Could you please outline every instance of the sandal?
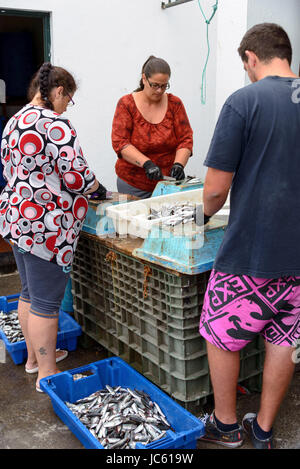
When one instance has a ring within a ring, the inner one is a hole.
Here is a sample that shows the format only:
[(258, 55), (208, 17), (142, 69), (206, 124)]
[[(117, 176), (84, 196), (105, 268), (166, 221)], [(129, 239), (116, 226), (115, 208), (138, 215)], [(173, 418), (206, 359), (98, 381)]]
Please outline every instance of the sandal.
[[(56, 348), (56, 352), (63, 352), (62, 355), (58, 356), (56, 359), (56, 363), (57, 363), (65, 359), (68, 355), (68, 351), (64, 350), (62, 350), (58, 348), (57, 350)], [(33, 374), (38, 372), (38, 367), (33, 368), (31, 369), (27, 369), (25, 365), (25, 372), (29, 374)]]

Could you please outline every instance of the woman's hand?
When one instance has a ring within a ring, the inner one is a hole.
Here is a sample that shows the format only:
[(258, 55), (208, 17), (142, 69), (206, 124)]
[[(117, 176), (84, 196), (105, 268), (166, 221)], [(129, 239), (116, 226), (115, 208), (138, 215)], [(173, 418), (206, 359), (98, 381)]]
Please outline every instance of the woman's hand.
[(151, 180), (159, 180), (163, 178), (163, 176), (160, 168), (156, 165), (150, 160), (147, 160), (143, 165), (147, 178)]
[(191, 150), (187, 148), (179, 148), (176, 152), (175, 159), (173, 165), (171, 169), (170, 176), (174, 178), (179, 181), (179, 180), (183, 180), (185, 177), (184, 168), (186, 165), (191, 155)]
[(176, 179), (177, 180), (182, 180), (185, 178), (184, 167), (181, 163), (175, 162), (177, 163), (174, 163), (171, 169), (170, 176)]
[(90, 195), (90, 200), (105, 200), (107, 197), (107, 192), (108, 192), (106, 188), (100, 183), (96, 191), (92, 192)]

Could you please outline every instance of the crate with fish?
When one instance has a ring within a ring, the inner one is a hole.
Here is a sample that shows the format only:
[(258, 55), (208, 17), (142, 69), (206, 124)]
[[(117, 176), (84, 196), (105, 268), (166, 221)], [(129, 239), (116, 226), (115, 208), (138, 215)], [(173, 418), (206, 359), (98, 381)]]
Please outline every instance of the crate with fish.
[(144, 239), (143, 243), (136, 247), (134, 254), (138, 258), (158, 264), (191, 275), (207, 271), (212, 267), (216, 253), (222, 242), (229, 215), (229, 196), (220, 211), (204, 226), (203, 221), (203, 189), (196, 189), (185, 192), (175, 193), (146, 199), (107, 208), (107, 214), (113, 221), (117, 233), (122, 237), (138, 237)]
[(111, 218), (114, 224), (116, 232), (122, 235), (128, 235), (146, 238), (152, 228), (158, 225), (163, 225), (167, 227), (173, 227), (186, 225), (190, 227), (186, 231), (198, 232), (199, 231), (195, 223), (191, 223), (195, 218), (196, 213), (195, 209), (203, 203), (203, 188), (181, 192), (173, 193), (149, 198), (119, 205), (114, 205), (107, 207), (106, 212), (107, 216)]
[[(149, 232), (153, 226), (167, 220), (170, 216), (168, 208), (178, 203), (181, 199), (186, 200), (187, 196), (184, 194), (168, 194), (164, 196), (160, 196), (132, 202), (128, 204), (124, 204), (117, 206), (111, 206), (106, 209), (106, 213), (113, 221), (116, 232), (121, 235), (128, 235), (146, 238)], [(202, 189), (200, 190), (189, 191), (189, 197), (194, 196), (193, 200), (198, 201), (202, 200)], [(155, 215), (160, 213), (160, 217)]]
[[(19, 294), (6, 296), (0, 296), (0, 337), (3, 341), (8, 352), (16, 365), (21, 364), (27, 359), (27, 350), (25, 341), (18, 318), (17, 310), (18, 306)], [(57, 342), (57, 347), (73, 351), (77, 349), (77, 341), (82, 332), (81, 328), (73, 318), (64, 311), (60, 310), (59, 315)]]
[(55, 412), (81, 442), (86, 449), (196, 449), (197, 439), (204, 435), (204, 426), (202, 422), (179, 405), (153, 384), (118, 357), (113, 357), (78, 368), (44, 378), (40, 382), (41, 389), (49, 395)]

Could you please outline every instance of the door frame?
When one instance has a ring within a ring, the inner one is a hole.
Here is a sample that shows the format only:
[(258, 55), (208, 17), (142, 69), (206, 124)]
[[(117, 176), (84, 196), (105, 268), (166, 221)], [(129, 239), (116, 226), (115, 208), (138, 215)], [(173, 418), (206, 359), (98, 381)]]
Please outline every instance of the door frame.
[(51, 62), (51, 45), (50, 22), (50, 16), (51, 12), (36, 11), (22, 10), (17, 9), (1, 8), (0, 11), (0, 16), (15, 16), (28, 17), (41, 18), (43, 21), (43, 35), (44, 57), (44, 62)]

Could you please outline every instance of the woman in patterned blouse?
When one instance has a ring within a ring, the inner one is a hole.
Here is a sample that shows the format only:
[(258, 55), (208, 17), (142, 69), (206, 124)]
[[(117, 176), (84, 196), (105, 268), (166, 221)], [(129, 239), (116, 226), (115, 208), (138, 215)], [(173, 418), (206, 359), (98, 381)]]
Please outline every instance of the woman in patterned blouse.
[(19, 319), (25, 339), (28, 353), (25, 369), (28, 373), (39, 372), (35, 388), (39, 391), (39, 379), (57, 372), (56, 362), (66, 357), (67, 351), (56, 351), (59, 309), (64, 293), (79, 234), (88, 208), (87, 195), (102, 188), (84, 158), (75, 130), (69, 120), (60, 116), (73, 101), (76, 85), (72, 75), (62, 68), (44, 63), (31, 82), (29, 94), (31, 101), (9, 120), (3, 132), (1, 147), (1, 158), (7, 183), (0, 196), (0, 235), (12, 244), (22, 286), (18, 307)]
[(193, 133), (182, 101), (177, 97), (165, 92), (169, 87), (169, 81), (171, 73), (170, 68), (165, 60), (150, 56), (143, 66), (140, 87), (131, 94), (127, 94), (120, 99), (117, 105), (112, 126), (112, 145), (118, 157), (116, 168), (118, 192), (131, 194), (143, 198), (150, 197), (158, 181), (162, 179), (163, 175), (173, 177), (179, 180), (184, 179), (184, 168), (192, 154), (193, 144)]

